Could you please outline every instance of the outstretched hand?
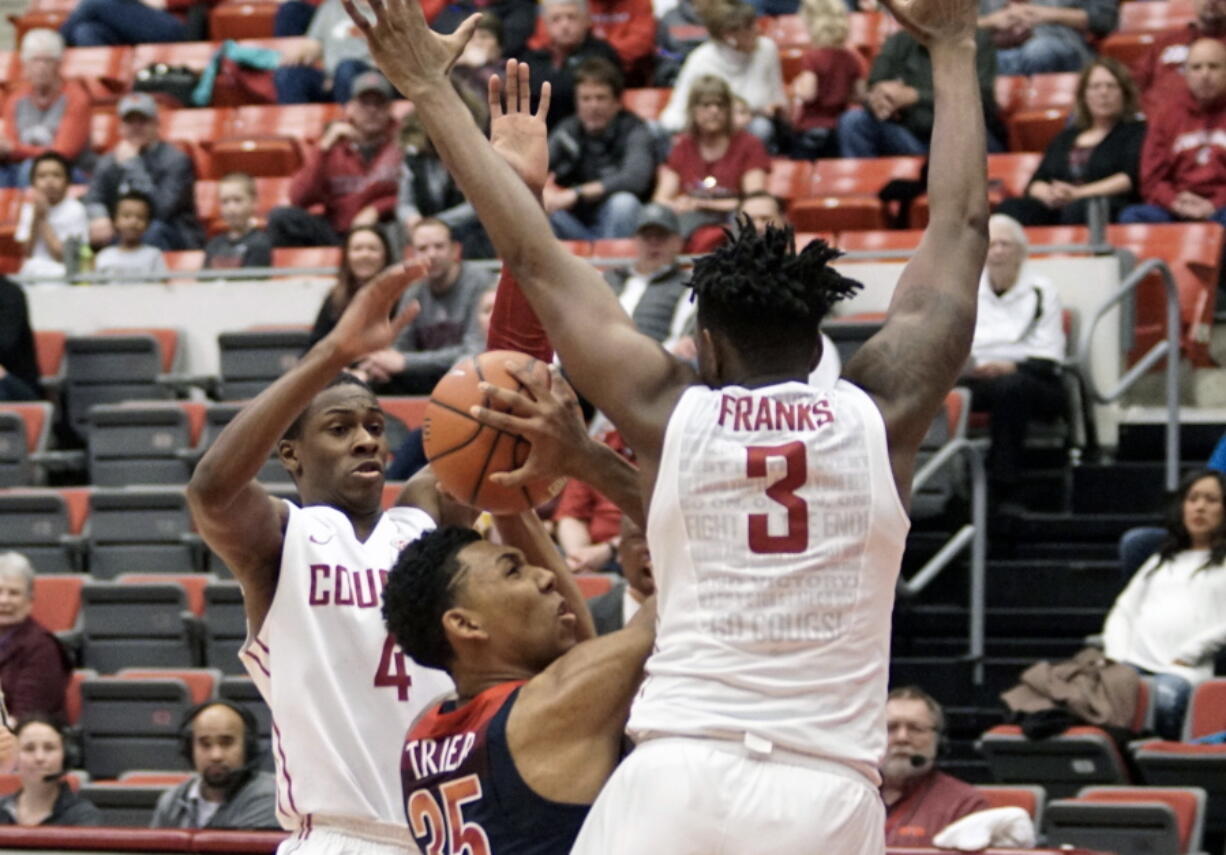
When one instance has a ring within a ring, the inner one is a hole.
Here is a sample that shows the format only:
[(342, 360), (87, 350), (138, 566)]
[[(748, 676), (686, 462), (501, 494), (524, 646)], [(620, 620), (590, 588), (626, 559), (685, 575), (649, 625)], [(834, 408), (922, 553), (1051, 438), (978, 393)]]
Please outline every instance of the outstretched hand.
[(507, 370), (522, 383), (529, 395), (484, 383), (479, 388), (493, 401), (511, 411), (501, 412), (478, 406), (471, 407), (471, 415), (483, 424), (521, 436), (531, 442), (531, 450), (523, 465), (513, 471), (490, 474), (490, 480), (499, 486), (516, 487), (532, 482), (573, 475), (581, 469), (586, 450), (592, 442), (586, 432), (576, 395), (555, 366), (551, 368), (551, 383), (547, 386), (534, 377), (527, 367), (520, 368), (508, 362)]
[(973, 42), (978, 16), (979, 0), (881, 0), (882, 5), (886, 6), (900, 23), (921, 43), (931, 47), (936, 44), (950, 44), (960, 42)]
[[(548, 132), (545, 119), (548, 113), (551, 96), (551, 86), (548, 81), (542, 85), (536, 113), (532, 113), (530, 107), (530, 70), (528, 65), (512, 59), (506, 63), (506, 83), (496, 74), (489, 79), (488, 98), (491, 121), (491, 142), (493, 147), (529, 187), (536, 197), (540, 198), (548, 178)], [(506, 97), (505, 109), (502, 96), (504, 88)]]
[(374, 352), (391, 346), (399, 334), (419, 313), (420, 305), (414, 300), (393, 318), (392, 313), (402, 295), (411, 283), (424, 275), (424, 269), (420, 262), (394, 264), (356, 293), (327, 337), (344, 357), (347, 364)]
[(481, 16), (478, 12), (470, 16), (452, 34), (442, 35), (429, 28), (418, 0), (367, 0), (375, 18), (373, 22), (356, 7), (356, 0), (342, 0), (342, 4), (368, 44), (373, 58), (381, 71), (400, 92), (413, 100), (424, 88), (448, 84), (447, 75), (467, 44)]

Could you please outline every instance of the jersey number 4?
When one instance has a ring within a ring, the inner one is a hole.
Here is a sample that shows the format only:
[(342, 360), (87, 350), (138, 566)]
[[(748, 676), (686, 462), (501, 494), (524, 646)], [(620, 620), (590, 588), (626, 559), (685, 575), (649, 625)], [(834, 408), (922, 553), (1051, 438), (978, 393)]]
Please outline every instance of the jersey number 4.
[(393, 636), (389, 634), (385, 640), (373, 683), (377, 687), (396, 687), (398, 700), (405, 701), (409, 700), (409, 689), (411, 685), (411, 678), (408, 667), (408, 657), (400, 650)]
[(417, 840), (427, 839), (422, 848), (426, 855), (490, 855), (491, 849), (487, 835), (479, 824), (465, 822), (462, 813), (463, 804), (481, 799), (482, 791), (479, 778), (473, 773), (462, 778), (441, 784), (438, 789), (443, 804), (428, 790), (415, 790), (408, 800), (408, 817), (412, 833)]
[(783, 458), (786, 467), (784, 476), (766, 488), (766, 496), (786, 509), (787, 529), (785, 534), (773, 535), (769, 533), (770, 514), (750, 514), (748, 518), (748, 542), (751, 552), (764, 554), (805, 552), (809, 545), (809, 514), (807, 502), (794, 492), (805, 483), (807, 475), (806, 447), (800, 440), (776, 446), (748, 446), (746, 475), (751, 478), (764, 478), (768, 476), (768, 459)]

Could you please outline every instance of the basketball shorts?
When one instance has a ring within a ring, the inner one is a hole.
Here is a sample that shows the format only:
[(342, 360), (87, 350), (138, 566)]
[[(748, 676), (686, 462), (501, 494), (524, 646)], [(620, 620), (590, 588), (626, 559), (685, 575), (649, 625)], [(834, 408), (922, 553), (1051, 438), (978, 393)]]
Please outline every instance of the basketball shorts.
[(803, 852), (827, 855), (883, 855), (885, 810), (878, 791), (860, 774), (833, 763), (789, 763), (785, 758), (755, 755), (738, 743), (723, 740), (668, 737), (645, 740), (621, 763), (597, 798), (572, 850), (572, 855), (640, 855), (651, 852), (685, 855), (784, 855)]
[(315, 827), (305, 832), (301, 829), (282, 842), (277, 850), (277, 855), (416, 855), (420, 852), (411, 837), (407, 837), (407, 846), (374, 840), (336, 827)]

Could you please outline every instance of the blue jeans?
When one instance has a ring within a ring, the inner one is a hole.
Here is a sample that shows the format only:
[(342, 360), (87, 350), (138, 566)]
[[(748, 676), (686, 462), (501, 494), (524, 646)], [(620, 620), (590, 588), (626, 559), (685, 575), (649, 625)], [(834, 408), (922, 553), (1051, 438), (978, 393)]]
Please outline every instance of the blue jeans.
[(894, 121), (877, 119), (869, 110), (853, 109), (843, 113), (838, 122), (838, 133), (840, 156), (855, 158), (926, 154), (928, 147), (906, 128)]
[(317, 7), (303, 0), (287, 0), (279, 4), (274, 20), (274, 37), (292, 37), (305, 35)]
[(187, 36), (184, 24), (172, 14), (150, 8), (137, 0), (81, 0), (62, 27), (60, 31), (69, 46), (102, 46), (185, 41)]
[(309, 66), (283, 66), (276, 69), (274, 73), (278, 104), (319, 103), (333, 100), (343, 104), (349, 100), (354, 79), (363, 72), (370, 70), (372, 66), (361, 60), (350, 59), (341, 61), (334, 72), (330, 92), (327, 86), (327, 78), (322, 70)]
[(593, 209), (589, 209), (586, 217), (582, 219), (571, 210), (557, 211), (550, 215), (550, 221), (558, 238), (564, 240), (594, 240), (610, 238), (623, 238), (633, 236), (642, 205), (639, 199), (630, 192), (622, 191), (612, 194)]
[(1164, 740), (1181, 741), (1185, 715), (1193, 688), (1191, 683), (1179, 676), (1167, 673), (1153, 673), (1133, 665), (1135, 670), (1144, 677), (1149, 678), (1153, 695), (1154, 729)]
[(1065, 72), (1079, 71), (1087, 58), (1075, 44), (1059, 39), (1039, 34), (1033, 36), (1020, 46), (997, 51), (997, 75), (1028, 75), (1036, 73)]
[[(1171, 211), (1156, 204), (1137, 204), (1128, 206), (1121, 211), (1119, 218), (1119, 223), (1165, 223), (1174, 222), (1178, 219)], [(1226, 226), (1226, 208), (1219, 208), (1209, 217), (1210, 221)]]

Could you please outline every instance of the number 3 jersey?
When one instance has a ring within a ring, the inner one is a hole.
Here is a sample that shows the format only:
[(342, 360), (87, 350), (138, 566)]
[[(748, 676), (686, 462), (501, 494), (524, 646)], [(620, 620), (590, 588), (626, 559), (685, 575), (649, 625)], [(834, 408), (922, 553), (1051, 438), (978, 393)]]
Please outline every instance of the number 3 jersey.
[(646, 665), (646, 679), (633, 706), (628, 728), (632, 736), (687, 735), (735, 739), (758, 751), (774, 746), (834, 760), (855, 768), (876, 784), (886, 736), (884, 713), (894, 590), (909, 522), (893, 480), (883, 418), (868, 394), (842, 379), (830, 390), (791, 381), (756, 389), (691, 387), (683, 394), (668, 422), (646, 531), (656, 573), (659, 619), (656, 648)]
[(327, 505), (299, 508), (289, 502), (280, 573), (272, 603), (259, 633), (248, 638), (239, 656), (271, 709), (277, 784), (277, 816), (284, 827), (307, 834), (314, 826), (333, 825), (376, 840), (394, 840), (412, 851), (400, 799), (399, 754), (409, 724), (454, 687), (445, 672), (420, 666), (403, 653), (386, 631), (381, 612), (383, 587), (401, 549), (434, 526), (433, 520), (419, 508), (399, 507), (385, 511), (365, 542), (358, 541), (347, 515)]
[(410, 830), (423, 852), (445, 855), (564, 855), (570, 851), (591, 806), (559, 803), (542, 798), (519, 776), (507, 742), (507, 721), (523, 681), (513, 681), (485, 690), (457, 710), (451, 700), (426, 714), (410, 731), (404, 743), (401, 765), (405, 810)]

